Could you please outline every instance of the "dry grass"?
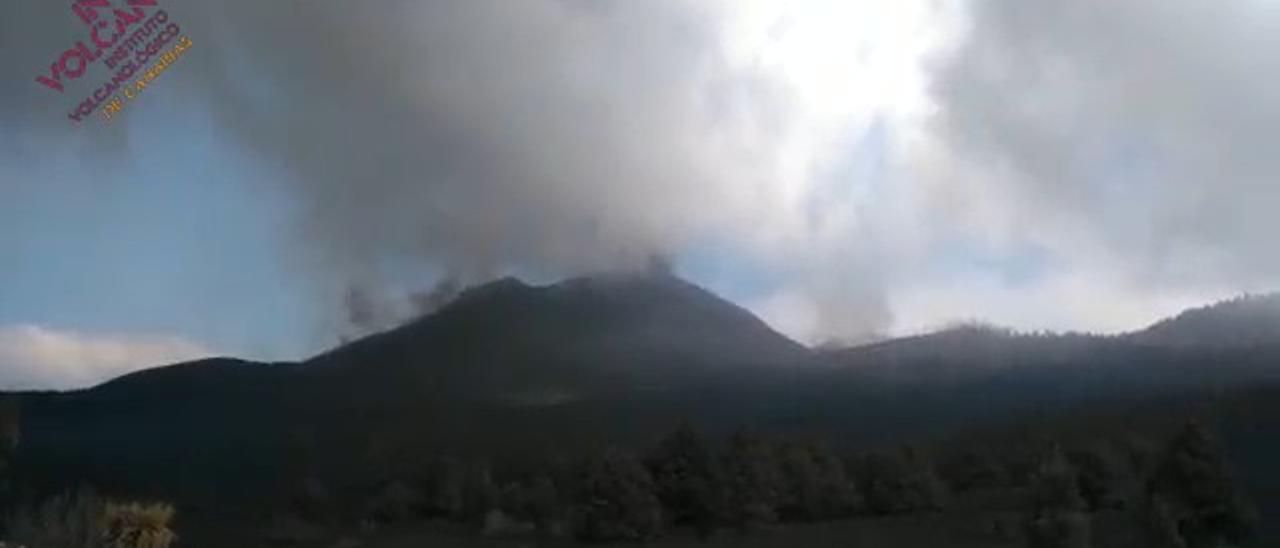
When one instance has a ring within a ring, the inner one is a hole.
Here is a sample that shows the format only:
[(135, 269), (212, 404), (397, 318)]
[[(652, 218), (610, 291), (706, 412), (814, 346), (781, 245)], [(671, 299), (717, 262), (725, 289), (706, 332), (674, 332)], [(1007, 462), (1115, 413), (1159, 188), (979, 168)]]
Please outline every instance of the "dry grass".
[(178, 537), (168, 526), (175, 512), (171, 505), (160, 503), (149, 504), (131, 503), (119, 504), (111, 503), (106, 506), (103, 518), (107, 548), (168, 548)]
[(20, 509), (9, 516), (6, 524), (11, 546), (38, 548), (151, 548), (168, 548), (177, 538), (168, 526), (175, 512), (173, 507), (167, 504), (116, 503), (106, 501), (88, 490), (55, 496), (36, 506)]

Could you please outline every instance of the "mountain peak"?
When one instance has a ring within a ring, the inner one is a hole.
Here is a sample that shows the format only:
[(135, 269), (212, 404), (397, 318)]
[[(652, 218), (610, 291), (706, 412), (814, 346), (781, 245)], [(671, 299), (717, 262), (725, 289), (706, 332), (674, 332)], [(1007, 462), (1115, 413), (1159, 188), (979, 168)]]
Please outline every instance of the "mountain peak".
[(1163, 345), (1186, 346), (1198, 345), (1221, 347), (1248, 346), (1260, 344), (1280, 343), (1280, 293), (1246, 294), (1209, 305), (1186, 310), (1175, 316), (1162, 320), (1143, 330), (1132, 334), (1132, 338), (1142, 343)]
[(731, 368), (776, 367), (797, 362), (808, 355), (808, 349), (778, 333), (748, 311), (696, 285), (661, 271), (608, 273), (568, 279), (547, 285), (530, 285), (510, 277), (466, 290), (457, 299), (430, 315), (393, 330), (363, 339), (311, 360), (329, 365), (401, 371), (396, 382), (455, 387), (455, 392), (498, 397), (513, 401), (527, 399), (530, 394), (595, 394), (625, 386), (675, 386)]

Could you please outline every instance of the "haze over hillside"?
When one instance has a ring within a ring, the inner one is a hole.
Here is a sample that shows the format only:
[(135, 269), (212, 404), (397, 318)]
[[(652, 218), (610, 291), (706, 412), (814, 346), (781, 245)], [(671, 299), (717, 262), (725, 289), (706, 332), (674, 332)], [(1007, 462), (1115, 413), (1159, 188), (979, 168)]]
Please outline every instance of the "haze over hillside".
[[(329, 484), (357, 488), (445, 453), (509, 464), (553, 456), (573, 447), (644, 445), (682, 421), (692, 421), (712, 435), (724, 436), (746, 425), (763, 432), (817, 434), (844, 450), (999, 428), (1048, 417), (1126, 409), (1139, 404), (1280, 385), (1280, 339), (1253, 338), (1243, 347), (1236, 338), (1215, 339), (1220, 333), (1265, 333), (1274, 328), (1256, 324), (1277, 317), (1238, 311), (1240, 300), (1195, 311), (1125, 336), (1030, 335), (973, 327), (837, 350), (811, 350), (780, 335), (746, 311), (693, 284), (666, 274), (648, 272), (572, 279), (541, 287), (509, 278), (470, 289), (436, 312), (298, 363), (267, 364), (217, 358), (137, 372), (87, 390), (65, 393), (27, 393), (18, 395), (24, 414), (22, 464), (31, 484), (50, 489), (81, 481), (124, 492), (150, 493), (194, 505), (202, 501), (256, 505), (275, 500), (305, 473)], [(309, 455), (305, 471), (295, 469), (299, 452)], [(219, 490), (209, 491), (208, 478), (218, 478)], [(1260, 486), (1278, 479), (1259, 474)]]

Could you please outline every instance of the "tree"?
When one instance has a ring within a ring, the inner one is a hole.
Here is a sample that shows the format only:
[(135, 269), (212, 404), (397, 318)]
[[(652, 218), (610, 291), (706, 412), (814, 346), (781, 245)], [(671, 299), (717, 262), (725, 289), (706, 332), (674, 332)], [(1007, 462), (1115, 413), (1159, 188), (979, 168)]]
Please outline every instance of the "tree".
[(654, 486), (651, 476), (640, 461), (628, 452), (613, 449), (589, 456), (582, 465), (574, 510), (577, 535), (583, 541), (636, 541), (654, 539), (662, 533), (664, 520), (661, 505), (654, 493)]
[(493, 480), (491, 469), (487, 464), (479, 463), (470, 465), (467, 469), (462, 488), (462, 513), (458, 518), (467, 521), (481, 521), (489, 511), (499, 507), (501, 500), (501, 491)]
[(941, 509), (945, 498), (945, 490), (930, 460), (920, 451), (908, 448), (894, 453), (874, 454), (860, 459), (856, 476), (862, 483), (861, 488), (868, 510), (878, 514), (892, 514)]
[(990, 451), (980, 449), (968, 450), (953, 456), (943, 462), (941, 472), (951, 490), (957, 492), (964, 492), (973, 490), (986, 489), (1004, 486), (1010, 483), (1008, 472), (1001, 467)]
[(786, 486), (781, 512), (786, 518), (807, 521), (815, 521), (851, 515), (857, 503), (857, 490), (848, 478), (842, 461), (820, 444), (790, 444), (781, 450), (781, 464)]
[(1099, 448), (1069, 452), (1067, 458), (1075, 469), (1079, 491), (1090, 511), (1095, 512), (1108, 508), (1113, 508), (1121, 505), (1116, 490), (1116, 485), (1119, 475), (1115, 461)]
[(0, 402), (0, 500), (7, 495), (10, 487), (13, 458), (20, 441), (20, 417), (17, 401), (11, 398), (2, 398)]
[(745, 432), (737, 432), (731, 440), (729, 450), (724, 460), (724, 468), (726, 499), (726, 514), (729, 520), (740, 528), (746, 528), (775, 523), (778, 519), (778, 511), (781, 506), (786, 487), (785, 482), (774, 447), (766, 441)]
[(1170, 546), (1185, 546), (1189, 548), (1212, 547), (1242, 543), (1249, 537), (1254, 519), (1252, 513), (1232, 484), (1220, 446), (1205, 426), (1197, 422), (1189, 422), (1168, 443), (1146, 488), (1147, 523), (1152, 539)]
[(673, 523), (694, 525), (704, 535), (709, 534), (714, 527), (724, 505), (722, 471), (715, 457), (691, 425), (684, 422), (657, 446), (644, 460), (654, 482), (656, 495)]
[(464, 489), (466, 485), (466, 471), (464, 466), (457, 460), (450, 458), (441, 458), (432, 465), (429, 474), (427, 504), (430, 513), (456, 518), (462, 516), (464, 505)]
[(431, 466), (424, 504), (428, 514), (442, 515), (458, 521), (477, 521), (483, 518), (487, 511), (498, 508), (501, 501), (501, 490), (494, 484), (489, 467), (482, 463), (465, 464), (453, 458), (441, 458)]
[(1091, 528), (1085, 500), (1081, 495), (1077, 474), (1057, 444), (1050, 444), (1044, 451), (1038, 461), (1031, 478), (1031, 512), (1027, 525), (1027, 539), (1029, 548), (1083, 548), (1090, 545)]
[(527, 491), (527, 508), (528, 516), (535, 524), (542, 533), (550, 535), (556, 533), (555, 529), (563, 517), (563, 508), (561, 503), (559, 490), (549, 475), (540, 474), (532, 480)]

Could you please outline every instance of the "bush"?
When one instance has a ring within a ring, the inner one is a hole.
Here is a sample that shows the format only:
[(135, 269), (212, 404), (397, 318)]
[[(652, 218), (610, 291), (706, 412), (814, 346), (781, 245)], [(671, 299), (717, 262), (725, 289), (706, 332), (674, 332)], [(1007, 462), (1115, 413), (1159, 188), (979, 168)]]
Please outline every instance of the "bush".
[(83, 490), (52, 497), (36, 507), (20, 510), (10, 515), (6, 523), (8, 535), (16, 544), (33, 548), (167, 548), (178, 538), (168, 526), (175, 512), (173, 507), (167, 504), (118, 503), (103, 500), (91, 491)]
[(175, 512), (172, 506), (162, 503), (148, 504), (130, 503), (124, 504), (108, 503), (105, 509), (103, 518), (104, 530), (104, 544), (106, 548), (167, 548), (178, 538), (168, 526)]

